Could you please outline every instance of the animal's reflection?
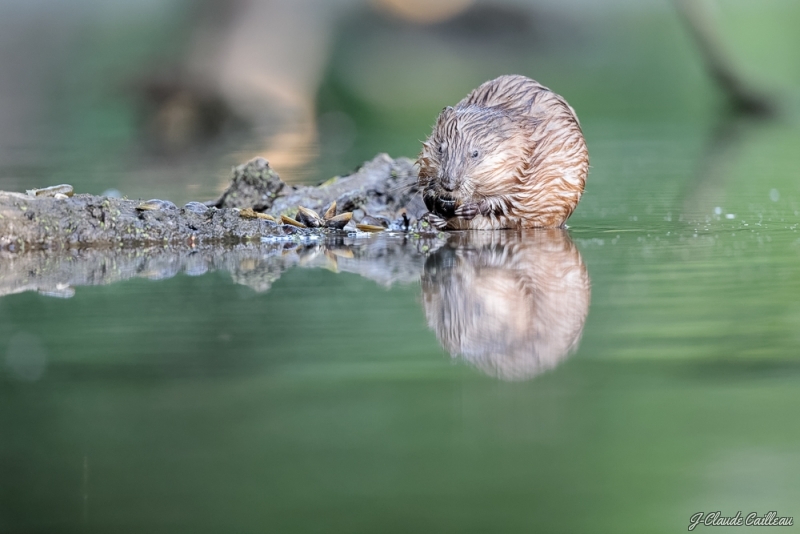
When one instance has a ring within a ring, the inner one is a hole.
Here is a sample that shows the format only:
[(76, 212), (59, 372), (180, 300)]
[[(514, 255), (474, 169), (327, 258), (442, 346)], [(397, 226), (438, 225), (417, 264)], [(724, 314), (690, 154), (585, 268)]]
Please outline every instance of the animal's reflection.
[(422, 276), (423, 301), (428, 324), (433, 329), (444, 348), (454, 357), (459, 356), (488, 374), (507, 380), (525, 380), (555, 366), (577, 348), (588, 311), (590, 299), (590, 282), (587, 270), (577, 249), (565, 230), (537, 230), (521, 234), (505, 232), (473, 232), (454, 236), (426, 260)]
[(25, 254), (0, 253), (0, 295), (35, 290), (47, 296), (69, 297), (75, 294), (74, 286), (105, 284), (137, 277), (161, 280), (183, 273), (194, 276), (217, 270), (229, 271), (233, 281), (261, 292), (268, 291), (287, 269), (324, 267), (338, 272), (352, 272), (385, 286), (413, 284), (422, 279), (424, 308), (428, 323), (446, 350), (489, 374), (503, 379), (518, 380), (530, 378), (556, 365), (577, 347), (587, 314), (590, 297), (589, 276), (577, 249), (564, 230), (532, 230), (524, 232), (469, 232), (413, 238), (404, 234), (368, 238), (332, 237), (321, 243), (251, 243), (224, 247), (128, 249), (86, 249), (63, 254), (56, 251), (32, 251)]

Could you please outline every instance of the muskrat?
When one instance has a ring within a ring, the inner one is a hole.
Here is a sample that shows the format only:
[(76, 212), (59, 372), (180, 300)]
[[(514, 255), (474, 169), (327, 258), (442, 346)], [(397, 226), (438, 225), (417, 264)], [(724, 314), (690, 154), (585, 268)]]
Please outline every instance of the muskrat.
[(429, 212), (427, 219), (438, 228), (459, 229), (488, 229), (563, 226), (577, 205), (583, 192), (589, 166), (587, 148), (577, 116), (565, 99), (532, 79), (518, 75), (505, 75), (484, 83), (470, 93), (454, 107), (447, 106), (439, 115), (430, 137), (425, 141), (417, 162), (419, 166), (419, 185)]

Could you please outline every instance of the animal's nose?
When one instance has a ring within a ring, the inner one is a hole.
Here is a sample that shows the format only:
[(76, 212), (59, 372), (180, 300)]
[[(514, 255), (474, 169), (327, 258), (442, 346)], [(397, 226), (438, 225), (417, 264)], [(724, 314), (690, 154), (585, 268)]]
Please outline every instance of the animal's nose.
[(454, 181), (447, 180), (443, 180), (442, 185), (442, 186), (446, 191), (450, 192), (454, 191), (455, 187), (455, 185)]

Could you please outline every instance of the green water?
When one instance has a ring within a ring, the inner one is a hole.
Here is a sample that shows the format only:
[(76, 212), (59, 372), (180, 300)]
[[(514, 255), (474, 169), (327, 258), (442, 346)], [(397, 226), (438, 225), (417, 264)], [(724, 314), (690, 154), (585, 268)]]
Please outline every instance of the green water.
[[(623, 124), (591, 121), (585, 127), (593, 161), (589, 187), (567, 233), (463, 237), (428, 255), (411, 244), (377, 264), (364, 255), (318, 251), (313, 262), (258, 246), (222, 267), (132, 271), (115, 284), (76, 286), (73, 298), (60, 299), (30, 291), (0, 297), (0, 532), (683, 532), (695, 512), (800, 514), (800, 434), (795, 411), (800, 399), (800, 179), (799, 129), (779, 122), (727, 122), (714, 129), (678, 123)], [(246, 275), (262, 268), (272, 273), (259, 283)], [(512, 345), (519, 365), (503, 372)], [(486, 286), (497, 281), (505, 289), (505, 300)], [(473, 357), (450, 353), (458, 344)]]

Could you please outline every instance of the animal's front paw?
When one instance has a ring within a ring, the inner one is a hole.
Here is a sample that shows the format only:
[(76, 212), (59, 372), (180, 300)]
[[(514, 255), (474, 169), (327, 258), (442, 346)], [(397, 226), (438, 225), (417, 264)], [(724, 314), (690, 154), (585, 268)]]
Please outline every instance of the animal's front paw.
[(428, 212), (427, 214), (423, 215), (421, 219), (429, 223), (430, 225), (438, 230), (444, 230), (447, 225), (447, 220), (440, 216), (432, 212)]
[(480, 206), (476, 203), (471, 203), (469, 204), (463, 204), (457, 207), (455, 211), (455, 216), (465, 220), (471, 220), (477, 216), (480, 212)]

